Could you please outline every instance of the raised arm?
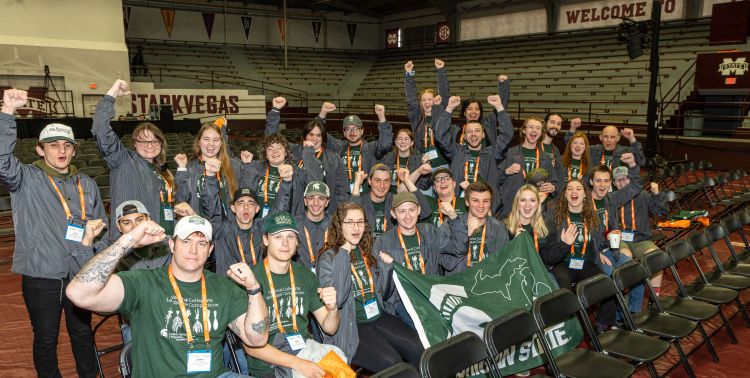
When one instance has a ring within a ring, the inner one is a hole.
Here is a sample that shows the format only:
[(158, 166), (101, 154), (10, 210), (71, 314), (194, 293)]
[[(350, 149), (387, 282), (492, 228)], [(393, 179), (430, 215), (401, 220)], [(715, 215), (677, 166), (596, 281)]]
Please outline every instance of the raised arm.
[(417, 91), (416, 82), (414, 77), (415, 71), (413, 70), (414, 66), (411, 60), (404, 64), (405, 75), (404, 76), (404, 82), (407, 110), (407, 114), (409, 119), (412, 132), (415, 133), (418, 126), (421, 121), (421, 116), (419, 100), (417, 97)]
[(651, 194), (649, 197), (649, 211), (651, 214), (662, 215), (667, 214), (669, 210), (665, 193), (660, 192), (659, 184), (651, 181), (650, 186)]
[(640, 174), (640, 167), (635, 162), (633, 154), (629, 153), (624, 153), (620, 160), (628, 165), (628, 172), (630, 183), (622, 189), (607, 194), (610, 204), (615, 208), (620, 208), (626, 204), (641, 192), (643, 184)]
[(492, 146), (493, 151), (493, 155), (498, 163), (504, 160), (508, 150), (509, 145), (513, 137), (513, 126), (512, 121), (505, 109), (505, 105), (503, 105), (501, 96), (491, 95), (487, 97), (487, 102), (494, 108), (493, 113), (496, 113), (496, 118), (497, 125), (494, 126), (497, 131), (496, 139)]
[(190, 202), (194, 191), (193, 184), (195, 181), (191, 172), (188, 168), (188, 157), (183, 153), (175, 155), (174, 160), (178, 167), (174, 176), (174, 180), (176, 188), (176, 193), (175, 198), (176, 202)]
[(641, 167), (645, 167), (647, 160), (643, 152), (641, 143), (636, 139), (635, 135), (633, 130), (629, 128), (624, 128), (621, 132), (623, 136), (629, 141), (630, 145), (630, 149), (635, 159), (636, 164)]
[(110, 126), (110, 121), (115, 115), (115, 102), (117, 97), (130, 95), (129, 84), (123, 80), (118, 79), (108, 91), (106, 95), (101, 99), (97, 105), (92, 124), (92, 134), (95, 139), (97, 147), (102, 157), (107, 163), (110, 169), (118, 167), (123, 161), (125, 157), (126, 148), (122, 143), (119, 137)]
[(165, 238), (165, 230), (154, 222), (150, 220), (140, 224), (129, 232), (123, 235), (109, 247), (89, 260), (72, 280), (66, 289), (66, 296), (77, 306), (94, 312), (112, 312), (117, 310), (122, 302), (125, 295), (123, 283), (119, 277), (112, 274), (120, 259), (126, 255), (134, 248), (159, 242)]
[(248, 302), (246, 312), (238, 317), (227, 326), (246, 344), (252, 347), (257, 347), (265, 345), (268, 339), (270, 324), (268, 309), (262, 294), (261, 288), (250, 267), (244, 261), (231, 265), (226, 275), (242, 287), (246, 289), (248, 296)]
[(7, 187), (10, 192), (16, 192), (21, 188), (23, 181), (23, 163), (13, 154), (16, 143), (17, 132), (14, 112), (27, 102), (27, 91), (12, 89), (8, 89), (4, 91), (3, 98), (2, 113), (0, 113), (0, 182)]
[(379, 134), (376, 147), (374, 153), (375, 160), (380, 160), (393, 148), (393, 133), (391, 124), (386, 121), (385, 112), (385, 107), (382, 105), (375, 105), (374, 109), (378, 119), (378, 126)]
[(286, 105), (287, 101), (284, 97), (277, 97), (272, 100), (272, 108), (267, 114), (264, 133), (266, 137), (267, 136), (278, 132), (279, 128), (280, 120), (280, 112), (282, 108)]
[[(347, 142), (337, 138), (329, 132), (327, 132), (326, 139), (327, 140), (326, 147), (338, 155), (346, 145)], [(327, 114), (336, 110), (335, 104), (328, 102), (324, 102), (318, 115), (314, 118), (326, 126), (326, 122)]]
[(445, 63), (441, 60), (436, 58), (435, 61), (437, 81), (438, 90), (438, 94), (442, 97), (441, 100), (442, 100), (440, 104), (442, 108), (446, 108), (448, 104), (448, 101), (451, 96), (451, 91), (449, 82), (445, 68)]
[(443, 100), (438, 96), (435, 100), (432, 110), (435, 134), (435, 140), (437, 145), (444, 154), (448, 160), (452, 161), (456, 152), (458, 150), (451, 136), (451, 129), (450, 125), (451, 121), (451, 113), (460, 103), (460, 97), (456, 96), (452, 96), (448, 101), (448, 106), (444, 109), (438, 105)]

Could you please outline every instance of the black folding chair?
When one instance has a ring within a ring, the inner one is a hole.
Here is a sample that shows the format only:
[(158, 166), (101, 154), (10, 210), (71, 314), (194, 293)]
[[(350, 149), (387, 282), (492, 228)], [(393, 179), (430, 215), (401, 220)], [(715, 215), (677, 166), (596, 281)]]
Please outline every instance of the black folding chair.
[[(491, 357), (497, 356), (510, 347), (532, 340), (533, 336), (539, 334), (540, 331), (532, 315), (523, 309), (516, 309), (492, 321), (485, 326), (484, 331), (484, 339)], [(530, 378), (547, 377), (542, 375), (536, 375)]]
[[(747, 277), (750, 277), (750, 264), (741, 263), (729, 239), (729, 234), (722, 222), (714, 222), (705, 229), (705, 234), (706, 236), (712, 244), (706, 247), (709, 251), (717, 267), (721, 272), (734, 274)], [(728, 248), (732, 257), (726, 262), (722, 262), (712, 245), (718, 241), (724, 241)]]
[[(727, 247), (731, 247), (730, 250), (737, 261), (745, 263), (750, 263), (750, 244), (744, 232), (744, 228), (746, 224), (750, 224), (750, 215), (744, 209), (723, 220), (725, 227), (730, 235), (732, 233), (737, 233), (740, 237), (744, 245), (742, 251), (738, 253), (735, 249), (730, 240)], [(726, 238), (725, 241), (730, 239)]]
[(484, 343), (481, 338), (472, 332), (466, 331), (434, 345), (426, 349), (421, 356), (420, 363), (420, 369), (423, 377), (428, 378), (452, 378), (458, 373), (478, 363), (483, 363), (487, 367), (489, 377), (500, 377), (496, 370), (494, 359), (490, 357)]
[[(603, 301), (614, 297), (617, 305), (622, 312), (627, 312), (628, 308), (613, 281), (604, 274), (598, 274), (578, 283), (576, 287), (576, 293), (582, 307), (581, 317), (595, 349), (599, 351), (604, 351), (611, 355), (629, 360), (637, 365), (645, 364), (651, 376), (655, 378), (660, 377), (655, 367), (653, 361), (664, 355), (669, 349), (669, 343), (665, 341), (632, 331), (624, 329), (611, 329), (598, 335), (589, 318), (587, 310)], [(635, 325), (631, 323), (628, 328), (635, 329)], [(631, 320), (626, 316), (626, 321)]]
[[(539, 337), (554, 377), (559, 377), (563, 375), (569, 377), (630, 377), (636, 369), (628, 363), (593, 350), (577, 348), (555, 357), (552, 353), (546, 337), (540, 331)], [(534, 300), (533, 306), (533, 314), (538, 327), (541, 330), (564, 321), (571, 317), (576, 317), (581, 310), (581, 306), (575, 295), (569, 289), (559, 289)]]
[(131, 351), (132, 343), (127, 343), (121, 351), (119, 361), (119, 369), (121, 374), (123, 378), (130, 378), (132, 375), (132, 362)]
[[(694, 255), (692, 259), (696, 268), (699, 272), (701, 277), (706, 283), (710, 283), (717, 286), (739, 291), (750, 288), (750, 278), (734, 274), (728, 273), (724, 271), (723, 266), (720, 261), (714, 261), (716, 264), (716, 269), (711, 272), (704, 272)], [(687, 240), (696, 252), (700, 251), (704, 248), (708, 249), (714, 259), (718, 258), (711, 246), (713, 244), (704, 231), (698, 231), (688, 236)]]
[(420, 373), (410, 364), (405, 362), (401, 362), (394, 365), (371, 376), (371, 378), (421, 378)]

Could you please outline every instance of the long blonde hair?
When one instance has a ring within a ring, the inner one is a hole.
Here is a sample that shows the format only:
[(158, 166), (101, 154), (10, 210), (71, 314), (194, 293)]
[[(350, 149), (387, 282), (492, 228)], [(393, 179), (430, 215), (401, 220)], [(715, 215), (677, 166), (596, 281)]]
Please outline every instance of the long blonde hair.
[(535, 185), (525, 184), (520, 187), (515, 196), (513, 202), (512, 209), (505, 221), (507, 227), (511, 233), (515, 233), (521, 223), (520, 211), (518, 205), (521, 195), (525, 191), (529, 191), (533, 193), (537, 199), (538, 205), (532, 216), (530, 224), (532, 228), (540, 238), (546, 237), (549, 233), (546, 224), (542, 215), (542, 205), (539, 190)]
[(237, 188), (237, 181), (234, 176), (234, 172), (232, 168), (231, 161), (227, 151), (227, 147), (220, 129), (215, 123), (204, 123), (197, 134), (194, 142), (193, 151), (193, 159), (199, 159), (202, 155), (200, 147), (200, 140), (205, 132), (209, 130), (214, 130), (220, 137), (221, 142), (217, 158), (221, 161), (220, 176), (225, 179), (227, 187), (227, 193), (231, 194), (234, 193)]

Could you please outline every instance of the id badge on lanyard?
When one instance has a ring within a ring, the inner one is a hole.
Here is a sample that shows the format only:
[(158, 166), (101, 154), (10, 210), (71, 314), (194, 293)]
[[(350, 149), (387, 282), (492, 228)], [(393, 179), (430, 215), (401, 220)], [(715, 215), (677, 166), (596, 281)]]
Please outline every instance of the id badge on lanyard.
[(192, 350), (187, 352), (187, 373), (211, 372), (211, 363), (212, 355), (210, 350)]
[(76, 242), (81, 243), (84, 236), (85, 230), (83, 225), (75, 223), (72, 219), (68, 220), (66, 229), (65, 238), (67, 240)]
[(371, 319), (379, 315), (379, 311), (378, 304), (376, 299), (372, 299), (370, 300), (365, 302), (364, 306), (365, 314), (367, 319)]
[(437, 150), (433, 147), (431, 148), (425, 152), (425, 154), (430, 160), (434, 160), (438, 158), (438, 155)]
[(571, 258), (570, 261), (569, 265), (569, 269), (579, 270), (583, 269), (584, 263), (584, 259), (582, 258)]
[(625, 242), (633, 242), (634, 240), (635, 232), (632, 230), (623, 230), (621, 233), (621, 240)]
[(286, 334), (285, 337), (288, 343), (293, 351), (297, 351), (305, 348), (306, 344), (304, 339), (301, 334), (297, 333), (289, 333), (291, 334)]
[(166, 221), (173, 222), (174, 220), (174, 213), (173, 209), (170, 204), (165, 204), (164, 207), (164, 220)]
[(270, 211), (270, 208), (267, 206), (263, 206), (262, 215), (261, 217), (263, 218), (267, 216)]

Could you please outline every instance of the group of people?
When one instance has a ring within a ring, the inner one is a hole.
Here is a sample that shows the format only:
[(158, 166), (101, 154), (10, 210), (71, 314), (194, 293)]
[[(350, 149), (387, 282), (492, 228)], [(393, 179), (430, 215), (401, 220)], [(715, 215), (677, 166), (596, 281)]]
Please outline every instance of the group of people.
[[(124, 320), (123, 337), (131, 345), (134, 376), (291, 376), (322, 377), (326, 373), (316, 362), (334, 355), (344, 362), (375, 373), (401, 361), (417, 366), (423, 348), (392, 280), (393, 263), (430, 275), (452, 275), (471, 268), (521, 233), (529, 233), (543, 263), (561, 287), (566, 287), (657, 248), (650, 240), (649, 214), (665, 211), (665, 201), (656, 184), (646, 193), (638, 170), (646, 161), (632, 130), (607, 127), (600, 134), (601, 145), (589, 145), (587, 134), (576, 132), (581, 119), (572, 119), (563, 154), (552, 144), (564, 121), (559, 114), (524, 119), (518, 145), (510, 147), (515, 131), (507, 111), (511, 79), (498, 76), (498, 92), (482, 100), (452, 97), (444, 62), (436, 59), (437, 89), (416, 90), (414, 64), (404, 64), (409, 127), (394, 132), (382, 105), (374, 105), (379, 136), (366, 142), (362, 120), (355, 114), (342, 119), (343, 140), (327, 132), (327, 115), (337, 108), (326, 101), (317, 117), (305, 125), (302, 140), (289, 141), (277, 131), (286, 99), (275, 97), (266, 119), (265, 136), (255, 157), (250, 151), (232, 154), (225, 120), (203, 124), (196, 136), (193, 151), (173, 157), (178, 167), (173, 173), (166, 168), (167, 139), (155, 124), (142, 123), (133, 130), (133, 146), (125, 146), (109, 124), (115, 116), (115, 99), (129, 95), (128, 84), (118, 79), (97, 105), (91, 128), (98, 148), (109, 169), (112, 212), (108, 221), (97, 184), (71, 164), (77, 142), (70, 127), (55, 123), (43, 128), (36, 149), (41, 159), (25, 165), (12, 154), (16, 139), (15, 110), (27, 102), (24, 90), (5, 90), (0, 118), (0, 181), (11, 193), (16, 242), (12, 270), (22, 275), (23, 295), (34, 332), (34, 363), (39, 376), (60, 376), (55, 355), (61, 314), (64, 310), (79, 376), (95, 376), (97, 369), (90, 324), (92, 312), (119, 312)], [(599, 328), (616, 325), (615, 304), (603, 303), (597, 316)], [(628, 297), (631, 312), (640, 309), (644, 290), (633, 287)], [(625, 244), (610, 249), (607, 233), (620, 233)], [(239, 355), (239, 373), (226, 368), (233, 354)], [(224, 339), (228, 331), (239, 339), (239, 349)], [(462, 121), (452, 125), (452, 113), (460, 107)], [(620, 134), (628, 140), (630, 147), (619, 145)]]

